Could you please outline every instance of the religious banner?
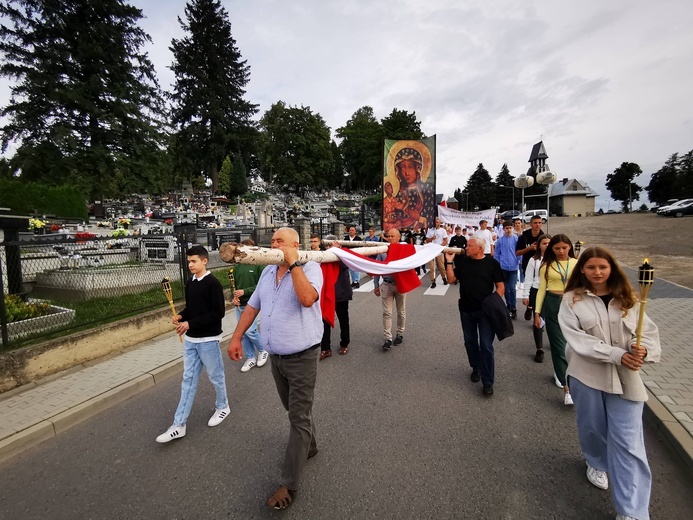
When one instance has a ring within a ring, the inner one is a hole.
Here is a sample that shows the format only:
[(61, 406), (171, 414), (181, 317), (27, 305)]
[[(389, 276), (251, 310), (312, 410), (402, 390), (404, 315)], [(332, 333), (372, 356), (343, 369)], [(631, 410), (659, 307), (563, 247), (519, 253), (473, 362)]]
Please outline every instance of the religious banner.
[(419, 140), (385, 140), (384, 149), (384, 170), (382, 215), (383, 231), (393, 228), (402, 229), (411, 228), (416, 230), (425, 229), (434, 225), (436, 208), (435, 193), (435, 154), (436, 136)]
[(492, 208), (487, 210), (474, 212), (464, 212), (438, 205), (438, 215), (442, 223), (445, 223), (459, 225), (463, 227), (474, 226), (479, 226), (479, 220), (486, 220), (492, 227), (496, 213), (496, 210)]

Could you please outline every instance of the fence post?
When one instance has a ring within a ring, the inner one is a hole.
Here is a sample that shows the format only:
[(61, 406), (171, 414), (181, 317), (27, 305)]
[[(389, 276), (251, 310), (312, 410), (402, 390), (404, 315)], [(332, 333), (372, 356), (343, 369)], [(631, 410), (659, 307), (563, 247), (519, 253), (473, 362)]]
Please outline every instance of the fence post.
[(9, 343), (8, 327), (7, 312), (6, 314), (5, 299), (4, 284), (3, 280), (2, 259), (0, 254), (0, 326), (2, 327), (2, 331), (1, 335), (2, 339), (2, 345), (3, 349), (6, 349)]

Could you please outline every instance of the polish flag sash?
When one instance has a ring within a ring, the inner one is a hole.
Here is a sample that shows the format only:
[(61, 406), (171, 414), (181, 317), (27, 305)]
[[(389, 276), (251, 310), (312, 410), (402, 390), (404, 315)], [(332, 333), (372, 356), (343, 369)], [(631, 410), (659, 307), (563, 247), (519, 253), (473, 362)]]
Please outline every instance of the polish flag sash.
[(387, 256), (385, 261), (376, 260), (347, 249), (331, 248), (330, 252), (335, 254), (349, 268), (358, 271), (365, 272), (370, 275), (393, 275), (399, 293), (406, 293), (420, 286), (421, 282), (413, 269), (427, 263), (443, 253), (444, 247), (436, 244), (427, 244), (423, 246), (416, 246), (400, 243), (394, 243), (389, 246)]

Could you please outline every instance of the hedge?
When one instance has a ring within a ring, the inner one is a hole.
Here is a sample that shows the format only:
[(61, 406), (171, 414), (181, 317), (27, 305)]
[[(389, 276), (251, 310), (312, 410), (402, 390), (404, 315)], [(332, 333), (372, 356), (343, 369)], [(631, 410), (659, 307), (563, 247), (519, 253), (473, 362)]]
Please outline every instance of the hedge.
[(32, 182), (24, 182), (6, 179), (0, 179), (0, 207), (10, 208), (10, 213), (17, 215), (32, 215), (35, 209), (39, 214), (46, 214), (64, 218), (71, 218), (87, 220), (88, 216), (85, 197), (79, 190), (66, 186), (54, 187)]

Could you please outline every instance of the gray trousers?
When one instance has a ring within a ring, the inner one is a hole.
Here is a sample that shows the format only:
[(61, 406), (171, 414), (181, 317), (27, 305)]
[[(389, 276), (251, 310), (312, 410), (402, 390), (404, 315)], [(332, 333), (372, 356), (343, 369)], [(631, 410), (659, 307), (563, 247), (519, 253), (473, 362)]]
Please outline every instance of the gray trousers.
[(284, 407), (288, 412), (290, 427), (289, 439), (281, 471), (280, 484), (293, 491), (297, 490), (300, 478), (309, 454), (314, 453), (317, 449), (315, 430), (312, 414), (319, 353), (321, 349), (316, 349), (302, 352), (290, 357), (282, 358), (276, 355), (270, 355), (272, 373), (278, 393)]

